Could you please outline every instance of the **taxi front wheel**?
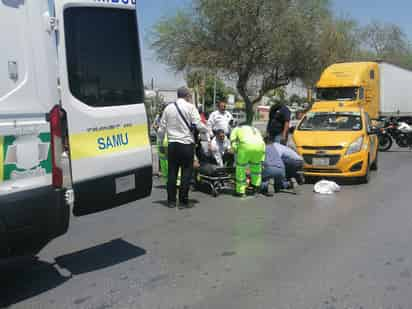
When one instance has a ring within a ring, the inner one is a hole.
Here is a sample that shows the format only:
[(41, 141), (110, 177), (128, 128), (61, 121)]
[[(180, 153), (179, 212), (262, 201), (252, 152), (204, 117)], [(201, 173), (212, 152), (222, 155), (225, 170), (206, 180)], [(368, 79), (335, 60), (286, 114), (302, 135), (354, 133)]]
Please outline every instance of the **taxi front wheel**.
[(378, 169), (378, 151), (376, 154), (376, 158), (374, 162), (372, 164), (370, 169), (373, 171), (377, 171)]
[(360, 178), (360, 182), (361, 184), (365, 184), (369, 183), (370, 179), (370, 163), (369, 158), (367, 164), (366, 174)]

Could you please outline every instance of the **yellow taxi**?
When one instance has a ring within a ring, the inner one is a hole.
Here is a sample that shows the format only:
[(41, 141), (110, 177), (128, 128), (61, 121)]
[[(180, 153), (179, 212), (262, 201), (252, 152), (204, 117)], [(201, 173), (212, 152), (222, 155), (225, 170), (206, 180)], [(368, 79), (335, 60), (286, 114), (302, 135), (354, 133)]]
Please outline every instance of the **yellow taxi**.
[(378, 166), (378, 144), (377, 129), (373, 127), (370, 119), (368, 115), (362, 108), (356, 107), (346, 107), (342, 104), (338, 104), (333, 108), (329, 105), (323, 108), (317, 108), (315, 103), (315, 107), (310, 110), (303, 118), (295, 130), (291, 141), (291, 145), (304, 159), (304, 172), (306, 176), (327, 177), (338, 177), (357, 178), (360, 182), (365, 183), (369, 182), (370, 174), (370, 170), (377, 170)]

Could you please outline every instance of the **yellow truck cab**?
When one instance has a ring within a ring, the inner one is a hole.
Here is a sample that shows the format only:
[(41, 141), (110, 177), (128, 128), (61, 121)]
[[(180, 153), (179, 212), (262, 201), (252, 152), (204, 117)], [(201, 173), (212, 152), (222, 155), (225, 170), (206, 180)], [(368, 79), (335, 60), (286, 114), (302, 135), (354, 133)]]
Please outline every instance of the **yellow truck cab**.
[(372, 125), (371, 119), (379, 116), (380, 97), (379, 64), (371, 62), (345, 63), (333, 65), (323, 73), (317, 85), (317, 101), (299, 124), (293, 135), (292, 142), (297, 151), (304, 159), (304, 170), (306, 176), (333, 177), (355, 177), (365, 183), (369, 181), (369, 171), (378, 169), (378, 145), (377, 130)]

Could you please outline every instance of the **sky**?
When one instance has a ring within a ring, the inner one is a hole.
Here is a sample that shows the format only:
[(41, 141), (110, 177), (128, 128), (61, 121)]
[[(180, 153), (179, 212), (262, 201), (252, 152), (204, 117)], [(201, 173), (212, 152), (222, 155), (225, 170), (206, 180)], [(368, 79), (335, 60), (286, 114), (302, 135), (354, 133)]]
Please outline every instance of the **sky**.
[[(152, 26), (161, 18), (175, 13), (177, 9), (186, 5), (191, 0), (137, 0), (139, 21), (143, 52), (142, 56), (143, 60), (144, 80), (147, 85), (153, 77), (156, 88), (175, 88), (183, 85), (184, 81), (180, 76), (173, 73), (165, 66), (158, 62), (149, 47), (148, 39)], [(334, 13), (338, 16), (349, 16), (357, 20), (361, 25), (369, 23), (371, 21), (378, 21), (388, 23), (394, 23), (400, 26), (412, 41), (412, 0), (332, 0)]]

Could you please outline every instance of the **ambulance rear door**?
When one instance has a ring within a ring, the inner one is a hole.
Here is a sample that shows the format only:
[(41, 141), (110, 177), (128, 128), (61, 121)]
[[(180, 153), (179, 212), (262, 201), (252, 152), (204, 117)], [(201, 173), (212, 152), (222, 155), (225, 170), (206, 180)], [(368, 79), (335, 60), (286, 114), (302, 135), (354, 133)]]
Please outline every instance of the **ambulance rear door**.
[(68, 127), (71, 167), (75, 201), (73, 213), (77, 216), (83, 215), (111, 208), (146, 197), (151, 194), (152, 180), (151, 147), (149, 141), (147, 119), (144, 102), (144, 93), (135, 1), (60, 0), (56, 2), (56, 16), (59, 22), (59, 66), (61, 87), (62, 107), (66, 114)]

